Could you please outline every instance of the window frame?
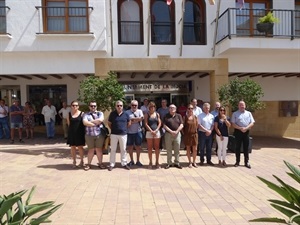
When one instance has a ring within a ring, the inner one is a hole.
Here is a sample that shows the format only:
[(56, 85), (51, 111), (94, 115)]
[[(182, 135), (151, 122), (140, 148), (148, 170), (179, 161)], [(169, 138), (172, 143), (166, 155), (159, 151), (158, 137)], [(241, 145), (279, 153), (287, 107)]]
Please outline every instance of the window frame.
[[(61, 34), (85, 34), (90, 32), (89, 29), (89, 0), (42, 0), (42, 5), (43, 25), (43, 31), (44, 33)], [(57, 17), (55, 16), (48, 16), (48, 14), (47, 9), (52, 7), (48, 7), (47, 4), (50, 2), (60, 2), (64, 3), (64, 15), (62, 16), (56, 16), (59, 17), (64, 17), (65, 19), (64, 18), (65, 29), (62, 31), (55, 31), (51, 30), (49, 31), (48, 25), (48, 21), (49, 17)], [(82, 15), (76, 16), (70, 15), (69, 9), (73, 7), (68, 6), (70, 2), (84, 2), (86, 3), (85, 10), (85, 16), (80, 16)], [(82, 18), (82, 17), (86, 18), (86, 29), (82, 31), (74, 31), (70, 30), (70, 18), (72, 18), (73, 17), (78, 18)]]
[(136, 42), (130, 42), (122, 41), (122, 30), (121, 11), (121, 7), (124, 2), (129, 1), (127, 0), (118, 0), (117, 5), (118, 26), (118, 44), (135, 45), (143, 45), (144, 43), (144, 28), (143, 9), (143, 4), (142, 0), (131, 0), (134, 1), (138, 4), (139, 10), (140, 21), (130, 21), (133, 22), (139, 22), (140, 24), (140, 41)]

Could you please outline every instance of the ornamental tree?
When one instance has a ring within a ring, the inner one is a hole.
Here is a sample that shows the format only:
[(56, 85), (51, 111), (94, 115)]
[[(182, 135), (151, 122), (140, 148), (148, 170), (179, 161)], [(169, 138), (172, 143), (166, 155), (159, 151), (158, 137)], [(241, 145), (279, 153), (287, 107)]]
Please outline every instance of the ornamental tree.
[(103, 79), (97, 76), (90, 76), (84, 80), (80, 82), (80, 89), (78, 90), (79, 100), (87, 104), (91, 101), (96, 101), (99, 110), (104, 111), (108, 110), (109, 111), (115, 108), (114, 104), (118, 100), (122, 100), (124, 103), (124, 86), (117, 81), (117, 76), (115, 72), (110, 71), (107, 78)]
[(247, 109), (251, 111), (253, 111), (261, 109), (265, 107), (264, 103), (258, 100), (264, 95), (264, 94), (260, 85), (251, 79), (241, 80), (238, 78), (236, 78), (232, 80), (227, 84), (222, 85), (217, 91), (221, 104), (227, 107), (231, 107), (232, 111), (236, 111), (238, 108), (238, 102), (241, 100), (245, 101)]

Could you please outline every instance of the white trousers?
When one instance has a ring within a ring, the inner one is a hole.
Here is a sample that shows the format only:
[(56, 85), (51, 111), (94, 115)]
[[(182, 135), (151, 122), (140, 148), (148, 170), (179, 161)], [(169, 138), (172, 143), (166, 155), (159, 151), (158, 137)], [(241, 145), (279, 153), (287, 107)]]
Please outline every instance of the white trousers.
[(216, 138), (218, 146), (218, 159), (222, 161), (225, 161), (226, 159), (227, 150), (228, 140), (229, 140), (228, 137), (223, 137), (223, 142), (220, 137), (221, 136), (216, 135)]
[(119, 143), (120, 149), (120, 156), (121, 165), (124, 166), (127, 164), (127, 154), (126, 150), (127, 138), (127, 134), (125, 135), (118, 135), (112, 134), (111, 133), (110, 138), (111, 144), (110, 142), (111, 147), (110, 156), (110, 166), (113, 167), (115, 166), (116, 156), (116, 152), (118, 143)]

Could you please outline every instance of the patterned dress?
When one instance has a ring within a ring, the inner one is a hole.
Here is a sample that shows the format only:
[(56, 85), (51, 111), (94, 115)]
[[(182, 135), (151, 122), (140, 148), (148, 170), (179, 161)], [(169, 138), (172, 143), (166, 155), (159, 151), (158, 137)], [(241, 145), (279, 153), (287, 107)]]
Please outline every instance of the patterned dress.
[(23, 125), (25, 129), (30, 129), (34, 127), (35, 125), (34, 114), (29, 114), (34, 112), (35, 111), (31, 108), (27, 109), (24, 109), (23, 121)]

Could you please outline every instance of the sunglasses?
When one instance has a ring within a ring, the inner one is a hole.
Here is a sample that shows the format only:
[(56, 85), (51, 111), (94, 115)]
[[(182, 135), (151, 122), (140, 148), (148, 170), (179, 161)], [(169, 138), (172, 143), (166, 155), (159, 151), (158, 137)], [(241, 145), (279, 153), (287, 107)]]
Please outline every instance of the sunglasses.
[(132, 105), (130, 106), (137, 107), (137, 105), (136, 105)]
[(193, 110), (193, 108), (188, 108), (189, 110)]
[(95, 105), (90, 105), (90, 107), (94, 108), (98, 106)]
[(123, 105), (117, 105), (117, 107), (123, 107)]
[(225, 113), (225, 110), (221, 109), (221, 110), (218, 111), (224, 111)]
[(80, 105), (72, 105), (72, 107), (78, 107)]

